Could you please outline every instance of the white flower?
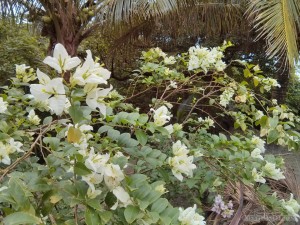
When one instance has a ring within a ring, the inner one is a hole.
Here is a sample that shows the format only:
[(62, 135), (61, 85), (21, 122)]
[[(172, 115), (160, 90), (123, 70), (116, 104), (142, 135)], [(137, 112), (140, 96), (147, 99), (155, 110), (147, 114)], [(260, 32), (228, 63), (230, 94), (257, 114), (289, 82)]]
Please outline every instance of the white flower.
[(91, 148), (90, 152), (89, 153), (88, 157), (85, 161), (85, 164), (88, 169), (90, 169), (95, 172), (99, 173), (103, 175), (104, 173), (105, 166), (106, 164), (110, 158), (109, 154), (102, 155), (100, 154), (95, 154), (94, 152), (94, 148)]
[(9, 150), (6, 145), (4, 145), (1, 141), (0, 144), (0, 163), (7, 164), (5, 165), (9, 165), (11, 164), (11, 160), (9, 156), (10, 153)]
[(287, 211), (288, 215), (294, 217), (295, 221), (298, 222), (298, 218), (300, 218), (299, 213), (298, 215), (300, 208), (300, 206), (298, 202), (293, 198), (293, 194), (292, 195), (291, 193), (290, 200), (286, 202), (285, 200), (282, 200), (282, 207)]
[(261, 183), (265, 183), (266, 181), (263, 177), (262, 173), (258, 173), (256, 168), (253, 168), (252, 172), (252, 176), (254, 180), (255, 181)]
[(117, 187), (112, 191), (115, 196), (117, 197), (117, 202), (110, 208), (113, 210), (115, 210), (118, 206), (119, 204), (120, 206), (121, 207), (127, 207), (127, 206), (132, 204), (132, 202), (129, 195), (124, 189), (123, 187), (119, 186)]
[(255, 119), (256, 120), (257, 120), (261, 119), (264, 115), (264, 114), (261, 110), (257, 110), (254, 115)]
[(91, 193), (94, 193), (95, 191), (95, 186), (93, 185), (98, 184), (100, 184), (103, 180), (103, 175), (101, 174), (95, 173), (97, 172), (92, 172), (92, 173), (85, 176), (82, 176), (82, 180), (86, 182), (89, 186), (90, 190), (91, 188)]
[(188, 63), (188, 70), (192, 70), (197, 69), (200, 67), (199, 62), (199, 60), (197, 56), (193, 55), (191, 55)]
[(253, 158), (257, 158), (263, 160), (264, 160), (263, 156), (260, 154), (262, 153), (260, 149), (259, 148), (255, 148), (251, 153), (251, 157)]
[(16, 65), (16, 74), (18, 75), (22, 75), (26, 73), (26, 69), (30, 68), (30, 66), (26, 66), (25, 64), (19, 65), (16, 64), (15, 67)]
[(167, 65), (171, 65), (175, 63), (176, 61), (175, 57), (173, 56), (169, 56), (171, 57), (165, 57), (164, 59), (164, 63)]
[(171, 88), (177, 88), (177, 83), (176, 82), (171, 80), (169, 86)]
[(105, 183), (110, 190), (114, 189), (115, 188), (120, 185), (120, 182), (124, 179), (124, 175), (122, 170), (121, 169), (119, 165), (111, 164), (107, 164), (105, 167), (104, 173), (104, 177)]
[(275, 166), (277, 166), (273, 163), (267, 162), (265, 166), (263, 168), (264, 173), (271, 178), (275, 180), (277, 180), (284, 179), (285, 177), (282, 172), (281, 172), (279, 168), (276, 169)]
[(29, 113), (27, 117), (30, 123), (32, 123), (34, 125), (39, 125), (41, 120), (35, 113), (36, 112), (32, 109)]
[(234, 90), (231, 88), (226, 88), (222, 94), (220, 96), (220, 105), (221, 105), (225, 107), (227, 106), (232, 99), (232, 98), (234, 94)]
[(180, 207), (179, 210), (179, 215), (178, 219), (181, 223), (181, 225), (204, 225), (207, 223), (204, 221), (204, 217), (196, 213), (196, 205), (193, 206), (195, 207), (190, 207), (184, 210), (184, 209)]
[(100, 190), (93, 190), (89, 187), (87, 192), (87, 196), (91, 199), (93, 199), (102, 193), (102, 191)]
[(1, 97), (0, 98), (0, 113), (3, 113), (7, 110), (8, 102), (2, 100), (4, 99)]
[(173, 154), (176, 156), (178, 156), (187, 155), (189, 152), (189, 150), (188, 150), (186, 145), (181, 143), (181, 142), (179, 139), (177, 142), (172, 145)]
[(66, 50), (62, 44), (58, 43), (57, 45), (56, 43), (54, 50), (53, 57), (49, 56), (46, 57), (43, 62), (56, 70), (60, 73), (68, 71), (77, 66), (81, 63), (80, 59), (77, 57), (73, 57), (69, 56)]
[(218, 60), (215, 64), (215, 66), (216, 70), (220, 72), (220, 71), (224, 71), (224, 70), (226, 67), (226, 63), (221, 60)]
[(162, 126), (170, 120), (170, 116), (168, 116), (169, 113), (167, 108), (166, 106), (162, 106), (160, 107), (156, 110), (154, 112), (154, 117), (153, 115), (154, 120), (154, 124), (158, 126)]
[(12, 138), (10, 138), (8, 143), (9, 145), (8, 144), (10, 151), (9, 149), (10, 153), (19, 152), (23, 152), (25, 151), (20, 148), (24, 145), (21, 143), (22, 142), (16, 141)]
[(30, 86), (30, 90), (31, 94), (35, 97), (36, 100), (44, 101), (48, 100), (49, 107), (53, 110), (55, 114), (59, 115), (63, 112), (66, 101), (65, 91), (62, 78), (55, 78), (51, 80), (46, 74), (42, 72), (38, 69), (37, 74), (40, 84), (31, 84)]
[(101, 88), (95, 88), (88, 92), (86, 99), (86, 102), (89, 107), (94, 110), (99, 109), (102, 115), (106, 116), (106, 106), (104, 100), (104, 99), (109, 93), (112, 89), (112, 86), (110, 86), (110, 88), (103, 89)]
[(174, 131), (173, 125), (171, 124), (164, 127), (168, 132), (169, 134), (169, 137)]
[(251, 140), (251, 144), (252, 142), (255, 146), (256, 144), (256, 148), (260, 149), (262, 154), (263, 153), (265, 152), (265, 141), (258, 137), (254, 135)]
[(167, 159), (169, 164), (172, 168), (172, 172), (175, 177), (182, 182), (183, 178), (182, 174), (184, 174), (188, 176), (188, 177), (192, 177), (193, 175), (193, 170), (196, 169), (196, 165), (194, 164), (193, 163), (193, 156), (182, 155), (178, 156), (175, 156), (171, 158)]
[(95, 84), (107, 84), (107, 79), (111, 78), (110, 77), (111, 72), (101, 67), (99, 63), (95, 63), (92, 57), (91, 51), (87, 49), (87, 55), (86, 60), (81, 67), (77, 67), (77, 68), (74, 74), (71, 78), (71, 84), (75, 85), (76, 84), (83, 86), (84, 85), (88, 83)]

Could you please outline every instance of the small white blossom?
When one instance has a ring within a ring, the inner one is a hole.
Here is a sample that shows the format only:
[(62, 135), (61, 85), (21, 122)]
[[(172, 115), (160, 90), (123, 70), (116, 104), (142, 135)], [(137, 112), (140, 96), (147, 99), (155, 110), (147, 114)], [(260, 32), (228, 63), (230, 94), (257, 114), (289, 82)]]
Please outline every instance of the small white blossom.
[(164, 59), (164, 63), (167, 65), (171, 65), (175, 63), (176, 61), (175, 57), (173, 56), (169, 56), (171, 57), (165, 57)]
[(119, 165), (112, 164), (108, 164), (105, 166), (104, 173), (104, 179), (105, 183), (110, 190), (114, 189), (115, 188), (120, 185), (120, 182), (125, 178), (123, 172), (120, 167)]
[(281, 200), (282, 202), (282, 207), (287, 211), (288, 215), (294, 217), (295, 221), (298, 222), (298, 218), (300, 218), (299, 212), (300, 210), (300, 206), (298, 202), (293, 198), (293, 194), (291, 194), (290, 199), (289, 201)]
[(187, 209), (179, 208), (179, 215), (178, 219), (181, 223), (181, 225), (205, 225), (206, 223), (203, 216), (202, 216), (197, 213), (196, 212), (196, 205), (193, 206), (195, 207), (188, 207)]
[(77, 66), (81, 63), (80, 59), (77, 57), (70, 57), (65, 48), (62, 44), (59, 43), (55, 45), (55, 46), (53, 54), (53, 57), (49, 56), (46, 57), (43, 62), (56, 70), (60, 73), (65, 72), (72, 69)]
[(256, 147), (256, 148), (260, 149), (261, 153), (264, 153), (265, 151), (265, 141), (258, 137), (254, 135), (251, 140), (251, 143), (255, 145)]
[(154, 110), (154, 117), (153, 115), (154, 120), (154, 124), (158, 126), (162, 126), (166, 123), (169, 122), (170, 118), (170, 116), (168, 116), (169, 112), (166, 106), (162, 106), (160, 107), (156, 110)]
[(251, 157), (253, 158), (257, 158), (263, 160), (264, 160), (263, 156), (260, 154), (262, 153), (260, 149), (259, 148), (255, 148), (251, 153)]
[(87, 49), (87, 56), (85, 61), (81, 67), (77, 67), (77, 68), (74, 74), (71, 78), (71, 84), (75, 85), (76, 84), (83, 86), (88, 83), (95, 84), (107, 84), (107, 81), (110, 77), (111, 72), (110, 72), (106, 69), (102, 67), (101, 67), (99, 63), (95, 63), (92, 57), (91, 51)]
[(189, 152), (189, 150), (188, 150), (186, 145), (181, 143), (181, 142), (179, 139), (177, 142), (172, 145), (173, 154), (176, 156), (178, 156), (187, 155)]
[(253, 168), (252, 172), (252, 176), (254, 180), (255, 181), (261, 183), (265, 183), (266, 181), (263, 177), (262, 173), (258, 173), (256, 168)]
[(286, 177), (282, 174), (284, 173), (278, 168), (276, 170), (276, 165), (273, 163), (267, 162), (265, 166), (264, 165), (263, 170), (266, 175), (267, 176), (275, 180), (285, 179), (284, 178)]
[(32, 109), (29, 113), (27, 117), (30, 123), (32, 123), (34, 125), (39, 125), (41, 120), (35, 113), (36, 112)]
[(17, 65), (16, 63), (15, 67), (16, 65), (16, 74), (18, 75), (22, 75), (26, 74), (26, 69), (30, 68), (30, 66), (26, 66), (25, 64)]
[(220, 96), (220, 105), (223, 105), (221, 106), (226, 107), (232, 99), (233, 95), (234, 95), (234, 91), (233, 89), (229, 87), (228, 89), (227, 87), (224, 91)]
[(172, 172), (175, 177), (182, 182), (183, 178), (182, 174), (184, 174), (188, 176), (188, 177), (192, 177), (193, 175), (193, 170), (196, 169), (196, 165), (192, 163), (194, 158), (193, 156), (182, 155), (178, 156), (175, 156), (171, 158), (167, 159), (169, 164), (172, 168)]
[(123, 207), (127, 207), (128, 205), (132, 205), (132, 203), (131, 199), (129, 195), (124, 189), (123, 187), (119, 186), (117, 187), (112, 191), (115, 196), (116, 196), (117, 200), (117, 202), (110, 208), (113, 210), (115, 210), (118, 206)]
[(89, 186), (89, 187), (91, 190), (91, 196), (93, 192), (94, 194), (96, 190), (95, 188), (95, 184), (100, 184), (103, 180), (103, 175), (99, 174), (95, 172), (91, 172), (93, 173), (83, 176), (82, 175), (82, 180), (86, 182)]
[(99, 109), (99, 110), (103, 116), (106, 116), (106, 104), (104, 100), (104, 99), (109, 93), (112, 89), (112, 86), (110, 86), (110, 88), (103, 89), (101, 88), (95, 88), (90, 91), (87, 95), (86, 100), (87, 105), (93, 110), (95, 110)]

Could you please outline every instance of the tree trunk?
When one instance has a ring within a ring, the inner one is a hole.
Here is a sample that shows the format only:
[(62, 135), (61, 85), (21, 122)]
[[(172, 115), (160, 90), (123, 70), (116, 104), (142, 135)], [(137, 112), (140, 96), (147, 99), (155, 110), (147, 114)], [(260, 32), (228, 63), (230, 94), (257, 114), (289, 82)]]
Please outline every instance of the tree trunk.
[(272, 98), (278, 99), (277, 100), (278, 104), (285, 104), (288, 90), (290, 77), (289, 75), (290, 71), (289, 69), (284, 69), (283, 71), (279, 71), (277, 75), (277, 80), (281, 87), (279, 88), (274, 89), (272, 93)]

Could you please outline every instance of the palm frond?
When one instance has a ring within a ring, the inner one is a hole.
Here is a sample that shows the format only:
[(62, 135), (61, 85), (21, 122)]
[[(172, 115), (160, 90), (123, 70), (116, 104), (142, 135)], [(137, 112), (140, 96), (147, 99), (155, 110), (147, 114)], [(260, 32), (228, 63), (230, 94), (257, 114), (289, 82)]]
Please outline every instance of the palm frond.
[(300, 0), (254, 0), (249, 3), (248, 15), (253, 18), (254, 26), (258, 33), (257, 39), (261, 38), (265, 38), (267, 43), (267, 48), (266, 52), (270, 58), (277, 56), (284, 61), (285, 65), (289, 65), (289, 67), (293, 69), (295, 61), (298, 61), (299, 57), (299, 51), (297, 43), (298, 38), (297, 33), (300, 29)]

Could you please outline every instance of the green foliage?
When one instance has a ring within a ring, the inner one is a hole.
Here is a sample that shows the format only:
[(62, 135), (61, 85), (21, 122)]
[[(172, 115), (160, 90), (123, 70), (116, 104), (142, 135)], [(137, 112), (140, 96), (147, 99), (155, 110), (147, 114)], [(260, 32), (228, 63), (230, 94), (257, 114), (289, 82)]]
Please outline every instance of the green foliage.
[(3, 84), (6, 80), (15, 75), (15, 64), (24, 64), (28, 65), (32, 67), (36, 67), (41, 65), (41, 59), (45, 56), (46, 50), (46, 45), (45, 40), (40, 37), (31, 33), (25, 25), (20, 25), (8, 23), (9, 22), (0, 21), (0, 52), (1, 56), (0, 63), (0, 83)]

